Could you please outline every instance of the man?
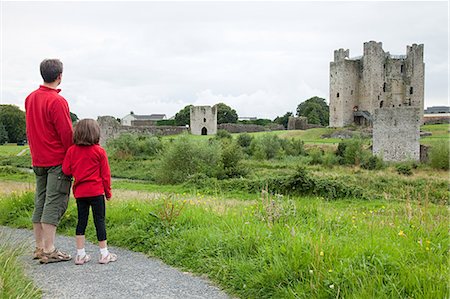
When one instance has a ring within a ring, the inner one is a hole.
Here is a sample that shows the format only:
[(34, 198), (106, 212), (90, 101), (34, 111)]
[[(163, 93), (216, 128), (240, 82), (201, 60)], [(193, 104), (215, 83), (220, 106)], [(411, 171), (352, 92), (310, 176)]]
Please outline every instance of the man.
[(67, 102), (63, 97), (59, 95), (60, 89), (56, 89), (62, 80), (63, 64), (57, 59), (45, 59), (40, 66), (40, 71), (44, 82), (40, 87), (29, 95), (25, 101), (27, 135), (31, 153), (33, 169), (36, 177), (36, 183), (35, 206), (32, 218), (36, 247), (34, 254), (34, 259), (39, 259), (41, 263), (57, 262), (70, 260), (71, 256), (55, 248), (54, 244), (57, 226), (67, 207), (71, 184), (71, 178), (65, 176), (62, 171), (62, 164), (67, 150), (73, 143), (73, 132), (69, 109)]

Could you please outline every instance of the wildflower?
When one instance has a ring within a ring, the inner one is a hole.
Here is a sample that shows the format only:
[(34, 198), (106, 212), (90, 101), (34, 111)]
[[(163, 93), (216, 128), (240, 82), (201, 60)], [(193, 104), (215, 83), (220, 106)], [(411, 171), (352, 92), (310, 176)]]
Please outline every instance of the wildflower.
[(402, 230), (400, 230), (398, 234), (398, 236), (405, 237), (406, 237), (406, 236)]
[(313, 270), (309, 270), (309, 273), (312, 275), (313, 274)]
[(426, 247), (426, 250), (429, 251), (431, 249), (428, 247)]
[(382, 209), (385, 209), (385, 206), (383, 204)]
[(328, 272), (331, 273), (334, 271), (331, 269), (329, 269)]
[(320, 251), (320, 256), (324, 256), (324, 252), (322, 251)]
[(420, 239), (416, 242), (422, 246), (422, 240)]
[(432, 241), (426, 240), (427, 245), (429, 245), (431, 242)]
[(334, 284), (329, 285), (330, 288), (333, 289), (334, 289)]

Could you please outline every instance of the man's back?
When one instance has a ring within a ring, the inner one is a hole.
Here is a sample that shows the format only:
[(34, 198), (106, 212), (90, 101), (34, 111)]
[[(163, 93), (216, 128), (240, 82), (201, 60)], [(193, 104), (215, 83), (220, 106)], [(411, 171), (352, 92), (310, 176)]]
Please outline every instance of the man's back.
[(69, 108), (66, 100), (57, 93), (61, 90), (54, 89), (41, 85), (40, 88), (30, 94), (25, 100), (26, 120), (27, 133), (32, 159), (33, 166), (46, 167), (59, 165), (63, 162), (66, 151), (72, 144), (72, 125), (70, 117)]

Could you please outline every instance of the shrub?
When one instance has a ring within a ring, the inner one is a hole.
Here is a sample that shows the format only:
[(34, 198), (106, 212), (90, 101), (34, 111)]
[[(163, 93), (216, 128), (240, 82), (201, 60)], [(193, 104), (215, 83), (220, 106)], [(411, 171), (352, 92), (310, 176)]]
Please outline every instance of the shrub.
[(338, 148), (335, 154), (340, 157), (340, 163), (346, 165), (359, 165), (364, 159), (371, 154), (366, 150), (364, 150), (363, 146), (364, 144), (362, 138), (351, 138), (353, 139), (346, 140), (338, 144)]
[(221, 130), (218, 130), (215, 136), (216, 139), (232, 139), (232, 135), (228, 131), (220, 129)]
[(192, 176), (198, 173), (202, 173), (209, 177), (216, 177), (223, 173), (223, 167), (221, 159), (221, 148), (219, 143), (212, 140), (208, 142), (200, 142), (190, 139), (186, 136), (183, 136), (168, 144), (166, 151), (162, 155), (159, 161), (155, 175), (156, 181), (165, 184), (174, 184), (186, 181)]
[(276, 135), (270, 134), (265, 134), (259, 138), (253, 139), (251, 146), (251, 151), (255, 157), (255, 158), (263, 160), (264, 159), (271, 159), (275, 158), (280, 155), (282, 148), (282, 142), (280, 138)]
[(123, 134), (116, 138), (108, 141), (107, 146), (108, 151), (110, 154), (111, 158), (120, 159), (128, 159), (134, 157), (150, 157), (155, 155), (162, 151), (163, 146), (159, 137), (153, 136), (137, 135), (127, 134)]
[(222, 143), (221, 160), (223, 167), (224, 172), (224, 176), (228, 178), (234, 177), (238, 177), (243, 175), (247, 172), (240, 163), (242, 159), (244, 154), (240, 146), (234, 141), (230, 140), (230, 141)]
[(449, 154), (450, 156), (449, 149), (449, 144), (446, 140), (445, 142), (440, 142), (436, 143), (431, 147), (430, 156), (430, 165), (432, 168), (439, 169), (448, 170), (449, 168)]
[(282, 139), (281, 142), (282, 147), (286, 155), (291, 156), (297, 156), (304, 155), (305, 153), (304, 147), (304, 143), (302, 140), (293, 138), (289, 140), (285, 139)]
[(308, 155), (311, 159), (310, 164), (314, 165), (317, 164), (322, 164), (323, 162), (323, 150), (322, 150), (319, 148), (312, 148), (308, 151)]
[(412, 169), (412, 165), (409, 163), (401, 163), (396, 166), (397, 173), (403, 175), (409, 176), (413, 174)]
[(248, 133), (243, 133), (239, 135), (238, 134), (237, 141), (238, 145), (244, 148), (246, 148), (250, 147), (251, 143), (253, 139), (253, 137)]
[(381, 158), (380, 158), (377, 156), (373, 155), (368, 158), (364, 159), (362, 163), (361, 162), (361, 167), (368, 170), (377, 170), (382, 169), (384, 168), (384, 164)]

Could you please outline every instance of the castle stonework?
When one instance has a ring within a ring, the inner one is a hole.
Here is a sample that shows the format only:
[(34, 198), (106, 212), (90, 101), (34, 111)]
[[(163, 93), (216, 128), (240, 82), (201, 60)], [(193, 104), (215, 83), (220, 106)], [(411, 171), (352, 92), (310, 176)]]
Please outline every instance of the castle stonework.
[(374, 113), (373, 132), (373, 154), (378, 156), (387, 161), (404, 161), (411, 160), (420, 161), (420, 133), (421, 113), (424, 110), (417, 107), (387, 107), (385, 108), (377, 108)]
[(334, 51), (334, 61), (330, 63), (330, 127), (342, 127), (356, 123), (361, 124), (372, 125), (375, 109), (382, 108), (415, 107), (420, 108), (420, 120), (423, 116), (424, 100), (424, 79), (423, 44), (408, 46), (406, 55), (392, 55), (388, 52), (384, 52), (381, 42), (372, 41), (364, 43), (364, 52), (362, 56), (349, 59), (349, 50), (340, 49)]
[(190, 126), (191, 134), (196, 135), (215, 135), (217, 132), (217, 106), (193, 106), (190, 110)]

